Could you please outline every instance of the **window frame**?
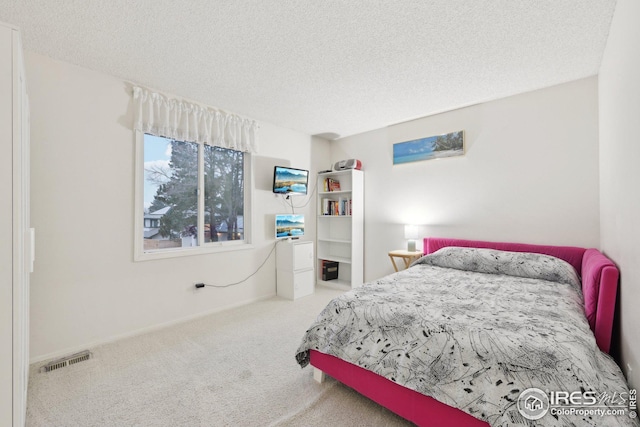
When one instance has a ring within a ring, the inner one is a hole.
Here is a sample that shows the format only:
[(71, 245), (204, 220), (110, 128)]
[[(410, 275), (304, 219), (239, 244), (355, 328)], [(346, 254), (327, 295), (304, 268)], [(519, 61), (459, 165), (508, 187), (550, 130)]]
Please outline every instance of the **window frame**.
[[(243, 214), (244, 240), (238, 240), (211, 242), (203, 243), (196, 247), (174, 248), (161, 249), (149, 251), (144, 251), (144, 132), (135, 130), (134, 194), (134, 261), (144, 261), (216, 253), (253, 249), (252, 236), (253, 222), (252, 207), (253, 193), (251, 189), (253, 188), (252, 157), (251, 153), (244, 152), (243, 158), (244, 182), (244, 210)], [(204, 145), (197, 142), (198, 148), (198, 242), (204, 242)]]

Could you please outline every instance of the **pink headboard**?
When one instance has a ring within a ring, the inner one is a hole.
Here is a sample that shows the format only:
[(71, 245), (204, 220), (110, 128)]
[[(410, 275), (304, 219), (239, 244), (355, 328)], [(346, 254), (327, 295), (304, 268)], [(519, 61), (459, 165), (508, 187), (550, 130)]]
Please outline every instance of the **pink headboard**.
[(429, 254), (448, 246), (485, 248), (517, 252), (524, 252), (539, 253), (553, 256), (564, 260), (571, 264), (582, 279), (582, 288), (584, 297), (585, 313), (590, 326), (595, 336), (598, 347), (604, 352), (609, 353), (614, 318), (619, 272), (614, 263), (596, 249), (586, 249), (577, 247), (538, 245), (515, 243), (493, 242), (430, 237), (424, 239), (423, 253)]

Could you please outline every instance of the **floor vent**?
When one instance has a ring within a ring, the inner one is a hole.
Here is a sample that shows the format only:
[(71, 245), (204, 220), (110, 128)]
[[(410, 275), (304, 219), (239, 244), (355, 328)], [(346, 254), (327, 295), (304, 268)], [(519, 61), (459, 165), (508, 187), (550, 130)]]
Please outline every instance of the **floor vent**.
[(90, 350), (86, 350), (51, 362), (50, 362), (39, 369), (42, 372), (49, 372), (58, 369), (84, 361), (89, 360), (91, 356)]

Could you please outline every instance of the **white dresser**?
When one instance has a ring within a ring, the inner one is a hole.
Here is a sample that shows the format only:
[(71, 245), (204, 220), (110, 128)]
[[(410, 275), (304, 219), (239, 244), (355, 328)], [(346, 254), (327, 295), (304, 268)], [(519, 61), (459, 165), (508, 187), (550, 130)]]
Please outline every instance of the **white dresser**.
[(276, 250), (277, 286), (277, 295), (292, 300), (312, 294), (314, 291), (315, 278), (314, 273), (314, 251), (313, 242), (305, 241), (288, 240), (279, 242)]

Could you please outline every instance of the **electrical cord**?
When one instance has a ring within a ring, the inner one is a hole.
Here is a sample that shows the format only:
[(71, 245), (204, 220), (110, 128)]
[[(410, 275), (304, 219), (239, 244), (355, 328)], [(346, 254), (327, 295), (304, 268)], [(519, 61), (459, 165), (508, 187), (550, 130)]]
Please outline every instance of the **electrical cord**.
[(295, 211), (292, 199), (291, 199), (290, 195), (282, 195), (282, 201), (288, 206), (286, 207), (290, 207), (292, 211), (292, 214), (295, 214)]
[[(197, 289), (205, 287), (225, 288), (237, 285), (242, 283), (246, 281), (250, 278), (257, 274), (271, 256), (275, 249), (278, 243), (279, 243), (283, 240), (278, 240), (273, 246), (266, 258), (256, 270), (248, 276), (242, 280), (224, 285), (216, 285), (201, 283), (196, 283), (195, 286)], [(292, 198), (288, 195), (283, 195), (283, 200), (286, 204), (290, 206), (292, 210), (292, 214), (295, 214), (295, 209), (303, 208), (307, 206), (313, 198), (318, 186), (318, 179), (316, 182), (311, 193), (308, 197), (307, 201), (303, 205), (299, 206), (295, 206)]]
[(245, 278), (239, 281), (232, 283), (224, 285), (220, 285), (200, 283), (195, 284), (196, 288), (208, 287), (221, 288), (225, 288), (237, 285), (242, 283), (246, 281), (250, 278), (257, 274), (260, 270), (266, 263), (269, 258), (270, 258), (276, 247), (282, 240), (275, 242), (269, 253), (265, 259), (261, 264), (255, 271)]

